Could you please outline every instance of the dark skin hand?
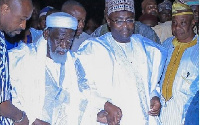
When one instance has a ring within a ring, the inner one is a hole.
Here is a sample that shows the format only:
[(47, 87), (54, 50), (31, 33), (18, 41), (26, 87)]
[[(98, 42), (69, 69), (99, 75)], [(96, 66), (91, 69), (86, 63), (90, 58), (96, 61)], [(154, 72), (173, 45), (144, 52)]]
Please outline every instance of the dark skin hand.
[(149, 115), (154, 116), (158, 116), (160, 112), (161, 105), (159, 97), (155, 97), (157, 96), (153, 97), (150, 101), (150, 108)]
[(97, 122), (98, 122), (102, 123), (107, 124), (107, 121), (106, 117), (108, 114), (105, 110), (101, 110), (97, 115)]
[[(106, 102), (106, 105), (105, 103), (104, 108), (105, 110), (100, 111), (97, 115), (97, 121), (106, 124), (104, 123), (108, 123), (108, 125), (119, 125), (122, 115), (122, 112), (120, 108), (108, 102)], [(150, 101), (150, 108), (149, 115), (154, 116), (158, 116), (160, 112), (161, 105), (159, 97), (155, 97), (157, 96), (153, 97)]]
[(106, 116), (107, 121), (108, 125), (119, 125), (122, 115), (122, 112), (120, 108), (114, 105), (109, 102), (106, 102), (104, 106), (104, 110), (108, 113)]
[[(8, 101), (5, 101), (1, 103), (0, 104), (0, 116), (3, 116), (11, 119), (15, 121), (20, 121), (18, 120), (22, 119), (22, 111), (15, 107), (10, 100), (6, 100)], [(22, 121), (18, 123), (14, 123), (14, 125), (28, 125), (29, 123), (29, 121), (26, 115), (24, 115), (24, 117)]]
[(29, 121), (26, 115), (24, 115), (24, 119), (22, 121), (18, 123), (14, 123), (14, 125), (28, 125)]

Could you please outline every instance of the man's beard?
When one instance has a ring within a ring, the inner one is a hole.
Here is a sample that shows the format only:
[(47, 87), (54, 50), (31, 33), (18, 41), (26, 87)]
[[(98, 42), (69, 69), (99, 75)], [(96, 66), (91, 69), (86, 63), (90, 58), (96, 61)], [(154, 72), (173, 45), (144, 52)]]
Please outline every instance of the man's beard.
[[(62, 47), (57, 47), (55, 51), (56, 52), (52, 52), (51, 47), (51, 45), (49, 45), (50, 57), (53, 58), (51, 59), (55, 61), (54, 62), (58, 63), (65, 64), (65, 63), (67, 59), (67, 51), (69, 50), (65, 49), (60, 48)], [(62, 55), (58, 53), (60, 51), (64, 51), (66, 53)]]
[(54, 62), (58, 63), (65, 64), (67, 57), (67, 53), (63, 54), (65, 55), (60, 55), (60, 54), (56, 52), (52, 52), (50, 49), (50, 56), (54, 61)]

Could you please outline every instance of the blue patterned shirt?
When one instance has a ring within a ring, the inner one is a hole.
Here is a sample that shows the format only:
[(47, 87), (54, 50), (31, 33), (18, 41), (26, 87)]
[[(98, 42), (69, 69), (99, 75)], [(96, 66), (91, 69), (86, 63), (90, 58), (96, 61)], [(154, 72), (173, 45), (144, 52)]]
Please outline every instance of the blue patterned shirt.
[[(11, 92), (10, 94), (11, 86), (9, 81), (9, 77), (8, 62), (8, 54), (6, 48), (4, 33), (0, 31), (0, 103), (1, 103), (7, 100), (11, 99)], [(3, 125), (7, 125), (11, 124), (9, 119), (3, 118), (5, 117), (0, 117), (0, 124)]]

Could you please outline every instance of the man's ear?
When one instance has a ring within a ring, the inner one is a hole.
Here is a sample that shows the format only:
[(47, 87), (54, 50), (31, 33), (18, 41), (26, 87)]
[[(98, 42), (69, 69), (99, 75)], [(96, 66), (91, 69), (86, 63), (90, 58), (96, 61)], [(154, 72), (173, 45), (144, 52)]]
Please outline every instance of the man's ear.
[(106, 17), (107, 24), (110, 28), (110, 20), (107, 15)]
[(196, 22), (195, 19), (192, 19), (192, 26), (194, 29), (195, 23)]
[(9, 8), (8, 4), (3, 4), (2, 6), (1, 4), (0, 10), (2, 14), (3, 15), (4, 15), (9, 12), (10, 12), (10, 8)]
[(47, 29), (46, 28), (43, 32), (43, 36), (45, 40), (47, 40), (49, 35), (49, 30)]
[(142, 14), (144, 14), (144, 10), (142, 8)]

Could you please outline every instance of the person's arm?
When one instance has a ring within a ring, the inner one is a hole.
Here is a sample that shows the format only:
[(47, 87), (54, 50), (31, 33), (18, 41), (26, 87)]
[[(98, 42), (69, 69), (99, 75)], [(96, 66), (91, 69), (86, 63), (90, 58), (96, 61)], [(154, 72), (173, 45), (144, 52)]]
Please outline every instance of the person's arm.
[[(11, 89), (9, 76), (8, 65), (8, 58), (7, 51), (4, 45), (0, 47), (4, 49), (1, 49), (0, 56), (1, 60), (0, 61), (0, 78), (1, 76), (0, 82), (1, 86), (0, 84), (0, 116), (4, 117), (9, 118), (14, 121), (14, 124), (17, 125), (28, 125), (29, 123), (28, 118), (27, 118), (25, 113), (21, 111), (13, 105), (11, 101), (10, 102), (11, 95), (10, 91)], [(1, 40), (0, 42), (1, 44)]]
[[(111, 103), (111, 99), (103, 94), (101, 94), (101, 88), (105, 88), (107, 87), (107, 83), (112, 82), (111, 80), (106, 77), (108, 77), (112, 75), (112, 71), (105, 72), (107, 68), (112, 62), (103, 61), (100, 59), (110, 58), (106, 51), (105, 50), (97, 53), (98, 52), (93, 52), (96, 50), (96, 44), (95, 46), (90, 48), (90, 44), (88, 44), (86, 48), (90, 54), (88, 54), (85, 50), (81, 55), (77, 55), (80, 60), (81, 61), (77, 60), (76, 63), (77, 71), (79, 71), (78, 75), (80, 79), (77, 81), (84, 81), (84, 83), (79, 84), (80, 90), (82, 90), (83, 95), (87, 98), (88, 102), (88, 103), (84, 116), (82, 123), (85, 123), (86, 119), (91, 122), (87, 124), (93, 124), (96, 122), (107, 123), (107, 118), (109, 124), (119, 122), (121, 118), (122, 117), (118, 118), (117, 112), (121, 111), (119, 107), (116, 106)], [(103, 49), (102, 46), (98, 46), (101, 48)], [(102, 54), (105, 56), (100, 56)], [(99, 48), (97, 48), (97, 51), (98, 51)], [(95, 116), (97, 117), (95, 119), (94, 115)], [(106, 53), (105, 55), (102, 53)], [(93, 50), (89, 49), (94, 49), (94, 51)], [(108, 112), (109, 114), (105, 113)]]
[(29, 121), (25, 113), (21, 111), (12, 104), (10, 100), (9, 100), (2, 102), (0, 105), (0, 116), (6, 117), (11, 119), (13, 120), (15, 125), (28, 125), (29, 123)]
[(149, 55), (148, 58), (150, 63), (148, 64), (150, 68), (149, 73), (151, 74), (151, 78), (149, 79), (148, 88), (150, 88), (149, 92), (150, 94), (150, 108), (149, 115), (155, 116), (159, 115), (161, 106), (160, 99), (160, 88), (159, 83), (164, 67), (165, 62), (166, 60), (167, 54), (167, 50), (163, 47), (161, 45), (157, 44), (154, 42), (145, 38), (143, 39), (144, 41), (147, 55)]

